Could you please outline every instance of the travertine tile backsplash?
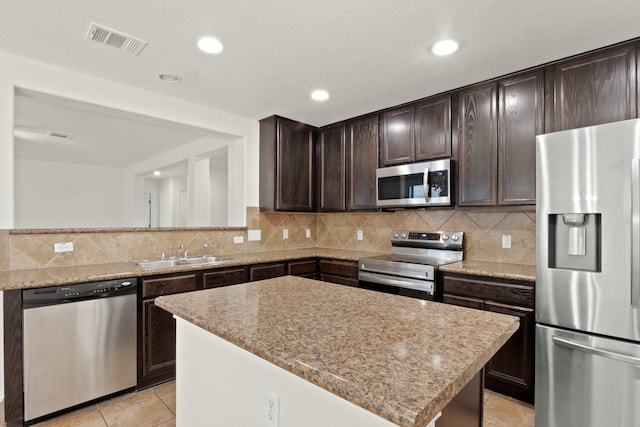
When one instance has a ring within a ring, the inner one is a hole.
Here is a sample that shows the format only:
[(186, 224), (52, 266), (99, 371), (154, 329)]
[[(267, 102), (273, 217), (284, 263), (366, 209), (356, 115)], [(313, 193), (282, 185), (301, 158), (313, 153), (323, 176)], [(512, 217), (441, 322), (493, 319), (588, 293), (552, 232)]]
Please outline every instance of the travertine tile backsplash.
[[(400, 229), (465, 231), (465, 259), (535, 265), (535, 212), (489, 212), (444, 210), (410, 210), (393, 212), (316, 214), (312, 213), (260, 213), (258, 208), (247, 208), (247, 228), (261, 230), (261, 241), (247, 242), (247, 229), (157, 231), (89, 232), (75, 231), (62, 234), (13, 234), (6, 230), (0, 230), (0, 269), (22, 269), (131, 261), (146, 259), (158, 259), (163, 250), (168, 256), (182, 243), (191, 255), (201, 255), (204, 242), (208, 245), (208, 254), (223, 254), (316, 247), (389, 252), (391, 248), (389, 241), (391, 230)], [(55, 242), (74, 242), (74, 252), (54, 254), (53, 247)], [(501, 234), (511, 234), (512, 249), (501, 249)], [(244, 244), (234, 244), (233, 236), (244, 236)], [(356, 240), (356, 230), (363, 230), (363, 241)], [(286, 241), (281, 237), (286, 227), (289, 237)], [(311, 228), (311, 238), (306, 238), (304, 231)]]

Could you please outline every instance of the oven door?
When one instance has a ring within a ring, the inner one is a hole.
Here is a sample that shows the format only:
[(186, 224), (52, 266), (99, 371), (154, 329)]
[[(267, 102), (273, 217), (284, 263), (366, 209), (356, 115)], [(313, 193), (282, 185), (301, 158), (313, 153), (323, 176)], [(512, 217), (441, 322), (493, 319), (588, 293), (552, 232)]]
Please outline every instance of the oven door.
[(451, 163), (449, 159), (380, 168), (376, 171), (377, 207), (398, 207), (447, 206), (451, 205), (450, 189), (451, 173)]
[(435, 286), (433, 281), (419, 280), (397, 276), (378, 273), (374, 273), (365, 271), (359, 271), (359, 287), (366, 289), (428, 300), (435, 300)]

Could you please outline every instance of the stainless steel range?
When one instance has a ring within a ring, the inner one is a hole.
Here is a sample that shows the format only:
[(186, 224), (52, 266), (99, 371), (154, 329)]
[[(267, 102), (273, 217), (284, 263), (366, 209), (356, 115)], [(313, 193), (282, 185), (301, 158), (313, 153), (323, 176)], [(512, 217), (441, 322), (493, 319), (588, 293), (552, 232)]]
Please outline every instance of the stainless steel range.
[(432, 300), (441, 298), (441, 291), (438, 286), (437, 273), (439, 266), (463, 260), (463, 247), (464, 233), (439, 231), (434, 232), (398, 230), (392, 232), (391, 241), (392, 247), (391, 254), (359, 259), (359, 286), (363, 288)]

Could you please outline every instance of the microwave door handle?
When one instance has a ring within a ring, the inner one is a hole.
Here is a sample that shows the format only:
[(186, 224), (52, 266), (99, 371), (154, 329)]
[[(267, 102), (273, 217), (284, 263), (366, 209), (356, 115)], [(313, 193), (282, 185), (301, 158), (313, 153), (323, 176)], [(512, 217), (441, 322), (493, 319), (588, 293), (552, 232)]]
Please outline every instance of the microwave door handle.
[(632, 160), (632, 192), (631, 196), (632, 212), (632, 234), (631, 239), (632, 243), (631, 254), (631, 286), (631, 306), (635, 308), (640, 308), (640, 262), (637, 261), (640, 256), (640, 158), (636, 158)]
[(429, 192), (429, 168), (425, 168), (424, 170), (423, 181), (424, 194), (425, 200), (427, 203), (430, 201)]

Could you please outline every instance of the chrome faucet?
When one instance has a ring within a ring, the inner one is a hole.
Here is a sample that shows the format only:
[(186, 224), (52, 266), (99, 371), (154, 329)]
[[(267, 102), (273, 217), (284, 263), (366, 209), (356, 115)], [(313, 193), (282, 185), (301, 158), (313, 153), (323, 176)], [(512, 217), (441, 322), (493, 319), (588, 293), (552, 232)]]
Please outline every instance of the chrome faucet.
[(206, 258), (207, 256), (207, 250), (208, 246), (205, 242), (203, 245), (203, 258)]
[(184, 251), (184, 244), (182, 244), (174, 251), (173, 256), (174, 258), (178, 258), (180, 253), (180, 252)]

